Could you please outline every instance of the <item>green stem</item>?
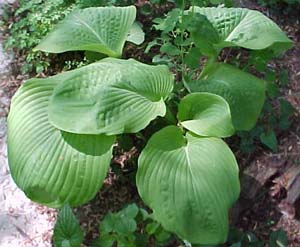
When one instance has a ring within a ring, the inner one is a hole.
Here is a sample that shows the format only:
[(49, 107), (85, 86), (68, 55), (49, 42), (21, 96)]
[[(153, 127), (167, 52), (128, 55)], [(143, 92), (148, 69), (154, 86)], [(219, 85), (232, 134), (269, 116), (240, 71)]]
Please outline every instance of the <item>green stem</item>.
[(193, 0), (192, 3), (192, 14), (194, 14), (195, 0)]
[(214, 67), (217, 59), (217, 57), (208, 57), (208, 58), (203, 68), (203, 69), (200, 74), (198, 79), (202, 79), (206, 77)]
[(164, 117), (167, 122), (172, 125), (176, 125), (177, 124), (177, 120), (176, 118), (168, 106), (166, 104), (166, 113), (165, 117)]
[(136, 136), (141, 139), (145, 142), (147, 142), (147, 138), (143, 135), (141, 131), (137, 133), (136, 132)]
[(182, 12), (184, 12), (185, 6), (185, 0), (183, 0), (182, 5)]
[[(182, 44), (183, 44), (184, 40), (184, 31), (186, 30), (181, 30), (181, 39), (180, 54), (181, 62), (180, 60), (181, 67), (180, 65), (181, 75), (181, 80), (183, 83), (184, 79), (183, 77), (187, 68), (187, 67), (184, 62), (184, 48)], [(182, 12), (181, 17), (183, 19), (185, 8), (185, 0), (183, 0), (182, 8)]]
[[(181, 64), (183, 64), (184, 56), (184, 49), (182, 45), (182, 44), (184, 41), (184, 30), (181, 30), (180, 36), (181, 38), (180, 53), (181, 60)], [(185, 6), (185, 0), (183, 0), (182, 7), (181, 20), (182, 22), (184, 14)], [(184, 68), (180, 69), (183, 70), (183, 69)]]

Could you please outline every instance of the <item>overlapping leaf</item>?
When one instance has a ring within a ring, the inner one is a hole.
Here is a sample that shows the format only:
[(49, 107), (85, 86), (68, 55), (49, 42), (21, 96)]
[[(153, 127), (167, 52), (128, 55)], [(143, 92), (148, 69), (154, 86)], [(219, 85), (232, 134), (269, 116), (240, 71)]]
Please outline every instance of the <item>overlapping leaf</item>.
[(207, 17), (219, 34), (219, 42), (215, 45), (221, 48), (231, 46), (238, 46), (254, 50), (263, 49), (270, 47), (277, 51), (284, 50), (292, 46), (292, 41), (286, 37), (286, 36), (276, 24), (271, 20), (258, 11), (240, 8), (203, 8), (194, 6), (192, 10)]
[(139, 45), (143, 43), (145, 38), (145, 34), (142, 29), (139, 23), (138, 22), (134, 22), (129, 32), (129, 34), (127, 38), (127, 41), (131, 42), (135, 44)]
[(178, 113), (178, 118), (181, 122), (182, 126), (191, 131), (201, 136), (226, 137), (230, 136), (234, 133), (234, 129), (232, 125), (230, 110), (228, 103), (221, 97), (217, 95), (209, 93), (192, 93), (183, 98), (180, 103)]
[(238, 197), (240, 189), (238, 175), (238, 167), (234, 155), (225, 143), (220, 139), (212, 137), (203, 137), (195, 136), (189, 133), (184, 137), (180, 129), (174, 126), (169, 126), (154, 134), (141, 154), (138, 163), (137, 184), (139, 193), (143, 200), (154, 212), (155, 219), (159, 221), (166, 230), (173, 232), (192, 243), (199, 244), (218, 244), (226, 241), (228, 229), (228, 210)]
[(250, 130), (255, 124), (259, 116), (265, 100), (265, 82), (250, 74), (240, 70), (230, 65), (224, 64), (216, 64), (213, 71), (204, 80), (194, 81), (189, 84), (190, 90), (193, 92), (210, 92), (221, 96), (229, 103), (233, 125), (236, 130)]
[(114, 136), (96, 135), (80, 135), (68, 133), (60, 130), (54, 127), (49, 123), (47, 111), (50, 97), (56, 84), (63, 79), (67, 78), (69, 73), (65, 73), (48, 79), (33, 79), (25, 83), (18, 91), (13, 99), (10, 112), (8, 119), (8, 160), (13, 179), (16, 183), (25, 193), (31, 200), (53, 207), (59, 207), (66, 203), (73, 205), (77, 205), (82, 204), (93, 198), (101, 186), (106, 175), (110, 163), (112, 147), (114, 140)]
[(84, 134), (98, 134), (103, 133), (110, 135), (125, 133), (134, 133), (139, 131), (147, 126), (149, 122), (158, 116), (164, 116), (166, 112), (164, 98), (169, 95), (173, 87), (173, 77), (166, 66), (162, 65), (156, 66), (147, 65), (136, 61), (132, 59), (126, 60), (122, 60), (111, 58), (107, 58), (98, 62), (70, 72), (71, 76), (67, 79), (62, 81), (55, 89), (50, 102), (49, 111), (49, 115), (51, 123), (58, 128), (68, 132)]
[[(135, 19), (136, 15), (136, 10), (134, 6), (130, 6), (128, 7), (97, 7), (82, 9), (77, 9), (60, 22), (54, 30), (48, 34), (45, 39), (34, 49), (52, 53), (57, 53), (76, 50), (88, 50), (103, 53), (112, 57), (121, 57), (123, 47)], [(137, 31), (140, 33), (141, 29), (134, 29)], [(131, 39), (131, 41), (135, 41), (137, 39)]]

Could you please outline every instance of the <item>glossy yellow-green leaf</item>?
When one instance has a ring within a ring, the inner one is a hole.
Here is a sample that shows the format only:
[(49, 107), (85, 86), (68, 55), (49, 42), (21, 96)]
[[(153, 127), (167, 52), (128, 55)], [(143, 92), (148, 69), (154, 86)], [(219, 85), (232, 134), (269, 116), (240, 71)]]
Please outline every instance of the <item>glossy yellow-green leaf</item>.
[(232, 124), (231, 117), (230, 109), (228, 104), (225, 99), (215, 94), (207, 93), (191, 93), (182, 99), (179, 105), (178, 113), (178, 117), (183, 127), (201, 136), (222, 137), (226, 137), (230, 136), (234, 133), (234, 129)]
[(180, 129), (174, 126), (170, 126), (161, 130), (153, 135), (139, 157), (138, 163), (137, 182), (138, 191), (143, 200), (153, 211), (155, 219), (167, 230), (175, 233), (182, 238), (194, 244), (220, 244), (226, 242), (228, 231), (228, 210), (237, 199), (240, 191), (238, 171), (238, 167), (234, 155), (225, 143), (221, 139), (213, 137), (201, 137), (188, 133), (185, 137)]
[(33, 201), (53, 207), (60, 207), (65, 203), (75, 206), (82, 204), (92, 199), (100, 188), (106, 175), (110, 163), (112, 148), (114, 141), (114, 136), (96, 135), (83, 135), (73, 134), (59, 130), (50, 124), (47, 111), (50, 97), (54, 88), (60, 80), (67, 77), (68, 73), (64, 73), (57, 76), (46, 79), (32, 79), (25, 83), (17, 92), (13, 98), (11, 108), (8, 119), (8, 158), (10, 170), (13, 178), (16, 183), (26, 194)]
[(120, 57), (122, 54), (123, 47), (134, 22), (136, 15), (136, 9), (133, 5), (128, 7), (95, 7), (75, 10), (57, 25), (41, 42), (41, 43), (34, 49), (52, 53), (58, 53), (77, 50), (85, 50), (103, 53), (112, 57)]
[(73, 133), (86, 134), (102, 134), (112, 135), (124, 133), (134, 133), (143, 129), (154, 119), (158, 116), (164, 116), (166, 112), (166, 108), (164, 100), (171, 92), (173, 88), (173, 76), (165, 65), (152, 66), (144, 64), (132, 59), (126, 60), (111, 58), (107, 58), (98, 62), (69, 72), (69, 78), (62, 80), (55, 88), (50, 102), (49, 111), (50, 122), (59, 129)]

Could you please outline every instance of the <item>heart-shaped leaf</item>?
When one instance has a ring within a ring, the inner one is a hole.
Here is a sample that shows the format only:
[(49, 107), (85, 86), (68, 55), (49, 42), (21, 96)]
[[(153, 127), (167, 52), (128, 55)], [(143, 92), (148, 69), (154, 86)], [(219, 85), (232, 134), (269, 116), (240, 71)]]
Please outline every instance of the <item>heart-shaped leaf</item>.
[(101, 186), (106, 175), (110, 163), (112, 147), (115, 138), (113, 136), (97, 135), (81, 135), (68, 133), (60, 130), (54, 127), (49, 123), (47, 111), (50, 97), (54, 88), (63, 77), (67, 77), (68, 73), (63, 74), (47, 79), (32, 79), (25, 83), (17, 92), (13, 98), (11, 108), (8, 119), (8, 160), (13, 179), (16, 183), (25, 193), (31, 200), (53, 207), (59, 207), (66, 203), (73, 205), (80, 205), (92, 199)]
[(103, 133), (109, 135), (125, 133), (135, 133), (146, 127), (152, 120), (158, 116), (164, 116), (166, 112), (164, 98), (169, 95), (173, 87), (173, 77), (166, 66), (162, 65), (156, 66), (147, 65), (136, 61), (132, 59), (127, 60), (123, 60), (111, 58), (106, 58), (97, 63), (92, 64), (72, 71), (68, 79), (62, 81), (55, 89), (49, 107), (49, 112), (50, 122), (58, 128), (68, 132), (84, 134), (99, 134)]
[(281, 30), (274, 22), (258, 11), (240, 8), (215, 8), (213, 7), (203, 8), (195, 6), (192, 7), (194, 12), (199, 13), (207, 17), (219, 34), (219, 43), (215, 45), (220, 48), (232, 46), (238, 46), (254, 50), (263, 49), (270, 47), (278, 52), (289, 48), (292, 46), (292, 42)]
[(123, 47), (134, 22), (136, 15), (136, 9), (133, 5), (128, 7), (95, 7), (75, 10), (56, 26), (54, 30), (47, 35), (35, 49), (35, 50), (39, 50), (52, 53), (58, 53), (76, 50), (88, 50), (103, 53), (112, 57), (120, 57), (122, 53)]
[(212, 137), (200, 137), (188, 133), (185, 137), (182, 133), (180, 129), (174, 126), (170, 126), (161, 130), (152, 136), (147, 145), (142, 152), (138, 161), (137, 183), (139, 194), (147, 205), (153, 210), (155, 219), (167, 230), (175, 233), (183, 239), (195, 244), (219, 244), (225, 242), (228, 234), (228, 210), (239, 195), (240, 190), (238, 172), (238, 167), (234, 155), (225, 143), (220, 139)]
[(178, 113), (178, 118), (181, 122), (182, 126), (198, 135), (202, 136), (225, 137), (231, 136), (234, 132), (234, 129), (232, 125), (230, 110), (228, 103), (221, 97), (217, 95), (209, 93), (192, 93), (183, 98), (180, 103)]
[(265, 82), (252, 75), (227, 64), (216, 64), (211, 73), (203, 80), (190, 82), (188, 86), (192, 92), (210, 92), (221, 96), (229, 103), (233, 125), (236, 130), (250, 130), (255, 125), (263, 106), (265, 99)]

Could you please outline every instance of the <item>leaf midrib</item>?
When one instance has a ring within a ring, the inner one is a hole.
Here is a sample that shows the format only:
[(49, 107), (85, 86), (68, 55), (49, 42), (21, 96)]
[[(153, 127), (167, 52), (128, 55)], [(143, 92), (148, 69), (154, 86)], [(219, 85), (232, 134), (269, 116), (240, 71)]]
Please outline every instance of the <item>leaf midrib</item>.
[(243, 16), (242, 17), (239, 22), (232, 30), (229, 34), (224, 40), (224, 41), (229, 42), (233, 42), (230, 40), (228, 40), (236, 30), (241, 24), (248, 15), (249, 15), (250, 11), (249, 9), (248, 12)]
[[(74, 14), (74, 17), (79, 23), (80, 24), (84, 25), (97, 39), (99, 42), (100, 43), (108, 47), (110, 46), (99, 36), (99, 35), (93, 27), (92, 27), (86, 22), (82, 19), (81, 18), (79, 15)], [(108, 50), (113, 53), (115, 53), (109, 48)]]

